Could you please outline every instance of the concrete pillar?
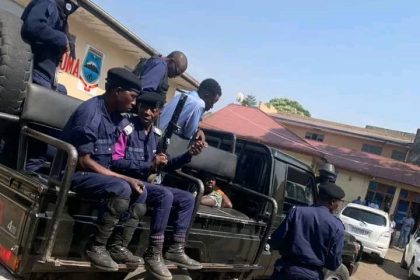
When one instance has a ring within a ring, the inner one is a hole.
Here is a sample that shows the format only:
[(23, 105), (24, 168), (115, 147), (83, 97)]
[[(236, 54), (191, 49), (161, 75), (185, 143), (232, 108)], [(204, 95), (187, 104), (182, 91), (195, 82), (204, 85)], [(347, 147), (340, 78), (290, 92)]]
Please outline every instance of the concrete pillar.
[(390, 214), (393, 214), (394, 213), (397, 206), (398, 200), (399, 200), (399, 196), (401, 189), (401, 187), (400, 186), (396, 186), (396, 189), (393, 199), (390, 210)]

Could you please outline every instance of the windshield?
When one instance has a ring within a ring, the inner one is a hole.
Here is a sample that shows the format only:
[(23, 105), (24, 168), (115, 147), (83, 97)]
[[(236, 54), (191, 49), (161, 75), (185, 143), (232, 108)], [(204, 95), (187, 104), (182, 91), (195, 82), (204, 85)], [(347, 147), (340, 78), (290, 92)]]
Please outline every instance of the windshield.
[(285, 195), (286, 201), (299, 205), (303, 205), (308, 206), (313, 205), (314, 201), (314, 191), (315, 193), (312, 177), (307, 173), (292, 167), (289, 167), (288, 169), (286, 186), (285, 191)]
[(342, 214), (345, 216), (370, 224), (380, 226), (386, 226), (386, 219), (384, 216), (368, 211), (365, 210), (352, 207), (348, 207), (343, 210)]

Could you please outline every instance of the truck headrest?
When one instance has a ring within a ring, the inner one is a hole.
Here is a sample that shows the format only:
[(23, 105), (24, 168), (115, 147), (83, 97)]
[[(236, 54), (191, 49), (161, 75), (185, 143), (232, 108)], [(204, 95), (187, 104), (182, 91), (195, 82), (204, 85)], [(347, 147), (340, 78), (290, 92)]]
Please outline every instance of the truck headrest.
[[(191, 162), (186, 166), (195, 170), (212, 174), (229, 180), (233, 180), (236, 174), (237, 158), (235, 154), (211, 146), (207, 146), (198, 156), (194, 156)], [(182, 154), (186, 152), (190, 141), (182, 138), (176, 135), (173, 135), (167, 152), (171, 157), (174, 157)]]
[(24, 121), (31, 123), (36, 123), (58, 129), (62, 129), (72, 114), (81, 103), (81, 101), (75, 98), (64, 95), (57, 92), (35, 84), (29, 84), (26, 98), (25, 99), (21, 119)]

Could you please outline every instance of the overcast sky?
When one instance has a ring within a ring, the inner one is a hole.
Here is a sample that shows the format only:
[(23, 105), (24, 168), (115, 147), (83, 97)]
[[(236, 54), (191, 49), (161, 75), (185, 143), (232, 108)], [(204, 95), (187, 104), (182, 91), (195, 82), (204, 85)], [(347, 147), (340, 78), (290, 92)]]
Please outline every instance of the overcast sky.
[(229, 0), (195, 1), (185, 0), (171, 1), (119, 0), (93, 0), (100, 6), (153, 47), (164, 54), (176, 49), (184, 51), (189, 59), (188, 73), (198, 80), (212, 77), (219, 81), (223, 90), (223, 97), (214, 109), (218, 109), (234, 101), (235, 94), (239, 91), (257, 96), (257, 100), (266, 102), (275, 97), (284, 97), (296, 100), (311, 112), (313, 117), (360, 126), (373, 125), (415, 133), (420, 126), (420, 1), (371, 0), (331, 1), (311, 0), (287, 1), (272, 0), (262, 1)]

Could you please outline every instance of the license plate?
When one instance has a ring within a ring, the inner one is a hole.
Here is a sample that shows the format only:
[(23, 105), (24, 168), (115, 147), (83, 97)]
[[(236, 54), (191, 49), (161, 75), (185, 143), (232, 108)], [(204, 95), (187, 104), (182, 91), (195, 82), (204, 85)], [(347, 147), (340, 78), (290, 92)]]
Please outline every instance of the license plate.
[(351, 227), (351, 231), (356, 234), (364, 235), (368, 235), (370, 232), (367, 230), (352, 226)]

